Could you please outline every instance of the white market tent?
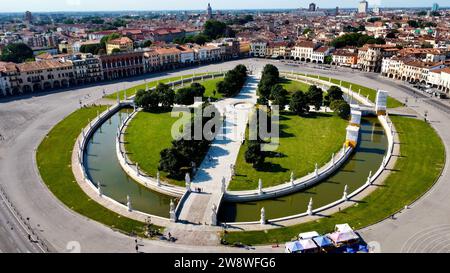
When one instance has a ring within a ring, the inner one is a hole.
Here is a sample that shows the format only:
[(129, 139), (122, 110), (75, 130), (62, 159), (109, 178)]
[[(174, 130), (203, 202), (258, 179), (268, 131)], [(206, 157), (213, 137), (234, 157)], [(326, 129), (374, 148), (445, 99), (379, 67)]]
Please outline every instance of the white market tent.
[(312, 239), (312, 238), (320, 236), (316, 231), (314, 231), (310, 232), (300, 233), (298, 236), (299, 239)]
[(335, 225), (335, 231), (340, 233), (353, 232), (353, 229), (346, 223), (344, 224), (339, 224)]
[(331, 234), (330, 234), (326, 236), (332, 240), (335, 245), (338, 245), (347, 243), (357, 241), (359, 240), (359, 236), (354, 232), (353, 231), (350, 231), (346, 232), (335, 232)]
[(312, 239), (300, 239), (299, 242), (303, 248), (303, 252), (304, 251), (318, 250), (318, 246), (316, 245)]

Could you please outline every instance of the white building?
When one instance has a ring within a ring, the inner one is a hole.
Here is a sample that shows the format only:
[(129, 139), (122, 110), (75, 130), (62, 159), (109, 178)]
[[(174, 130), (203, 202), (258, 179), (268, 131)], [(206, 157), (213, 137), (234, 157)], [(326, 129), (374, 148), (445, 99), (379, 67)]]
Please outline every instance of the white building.
[(313, 63), (318, 63), (320, 64), (325, 63), (325, 57), (329, 56), (332, 50), (332, 48), (326, 46), (322, 46), (313, 51), (312, 56), (311, 58)]
[(250, 52), (251, 56), (258, 57), (265, 57), (266, 55), (267, 46), (267, 42), (263, 41), (254, 41), (250, 43)]
[(313, 53), (317, 46), (314, 42), (310, 41), (302, 41), (296, 44), (291, 52), (292, 57), (296, 60), (311, 62), (313, 59)]
[(180, 51), (180, 63), (183, 64), (190, 64), (195, 62), (195, 53), (194, 49), (190, 48), (186, 46), (179, 46), (178, 48)]
[(360, 13), (367, 14), (368, 12), (368, 2), (364, 0), (365, 1), (360, 1), (359, 4), (358, 9), (358, 13)]

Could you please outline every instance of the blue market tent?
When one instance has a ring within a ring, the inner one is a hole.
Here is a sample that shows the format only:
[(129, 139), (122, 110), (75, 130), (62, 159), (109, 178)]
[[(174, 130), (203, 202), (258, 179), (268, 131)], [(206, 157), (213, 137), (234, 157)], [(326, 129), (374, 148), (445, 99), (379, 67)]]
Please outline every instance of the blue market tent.
[(288, 253), (297, 253), (302, 251), (303, 249), (303, 248), (299, 241), (295, 241), (293, 242), (289, 242), (285, 244), (285, 252)]
[(324, 236), (320, 236), (318, 237), (314, 237), (313, 240), (320, 248), (325, 248), (333, 246), (333, 243), (328, 237)]

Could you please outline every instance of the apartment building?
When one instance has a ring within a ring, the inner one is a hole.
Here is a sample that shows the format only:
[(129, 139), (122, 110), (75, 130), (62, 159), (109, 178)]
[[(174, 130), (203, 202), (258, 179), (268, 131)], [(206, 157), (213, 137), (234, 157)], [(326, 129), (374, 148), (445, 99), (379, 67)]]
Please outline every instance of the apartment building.
[(115, 51), (124, 52), (128, 52), (133, 50), (134, 46), (133, 42), (130, 38), (126, 37), (121, 37), (121, 38), (110, 40), (110, 41), (106, 43), (106, 48), (107, 54), (111, 54), (115, 52)]
[(380, 72), (381, 70), (383, 58), (391, 57), (396, 54), (399, 50), (394, 46), (390, 45), (385, 45), (367, 44), (360, 48), (359, 47), (358, 53), (358, 57), (357, 64), (360, 69), (367, 72)]
[(332, 47), (322, 46), (314, 50), (313, 51), (311, 58), (312, 63), (317, 63), (321, 64), (325, 63), (325, 58), (328, 56), (330, 56), (333, 49)]
[(97, 82), (102, 81), (104, 77), (101, 64), (100, 59), (95, 57), (91, 54), (75, 54), (77, 55), (72, 55), (64, 59), (72, 62), (76, 83), (77, 84), (84, 84)]
[(250, 55), (254, 57), (264, 57), (266, 56), (267, 46), (268, 43), (265, 41), (257, 40), (259, 41), (252, 41), (250, 44)]
[(22, 93), (41, 91), (41, 90), (56, 89), (64, 87), (68, 87), (76, 83), (72, 62), (52, 59), (53, 60), (45, 60), (25, 63), (21, 63), (16, 65), (19, 73), (18, 78), (18, 82), (21, 88)]
[(103, 73), (103, 78), (106, 80), (110, 80), (128, 77), (139, 75), (144, 73), (144, 51), (135, 51), (133, 52), (127, 52), (110, 55), (105, 55), (99, 56)]
[(149, 72), (159, 71), (161, 68), (162, 64), (160, 56), (154, 49), (149, 49), (145, 51), (143, 56), (144, 64), (144, 69), (146, 73)]
[(302, 61), (311, 62), (313, 59), (313, 53), (315, 49), (319, 48), (320, 45), (315, 43), (311, 41), (301, 41), (296, 44), (291, 52), (293, 59)]
[(286, 59), (290, 58), (291, 54), (291, 50), (287, 42), (272, 42), (267, 44), (266, 51), (266, 57), (276, 59), (281, 58)]
[(332, 55), (332, 64), (335, 65), (349, 67), (354, 67), (357, 65), (358, 55), (359, 54), (354, 51), (342, 49), (341, 49), (334, 51)]
[(19, 93), (21, 90), (18, 77), (19, 76), (19, 72), (17, 68), (16, 64), (9, 62), (0, 62), (0, 96), (14, 95)]

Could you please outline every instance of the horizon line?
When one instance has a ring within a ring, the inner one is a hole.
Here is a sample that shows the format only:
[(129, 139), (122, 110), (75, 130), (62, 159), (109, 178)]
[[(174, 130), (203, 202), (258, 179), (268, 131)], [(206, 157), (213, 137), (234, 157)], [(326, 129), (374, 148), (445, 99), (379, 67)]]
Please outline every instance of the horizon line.
[[(0, 14), (6, 14), (23, 13), (28, 11), (36, 13), (58, 13), (67, 12), (72, 13), (101, 12), (174, 12), (172, 11), (181, 12), (185, 11), (187, 12), (200, 11), (204, 11), (204, 9), (181, 9), (153, 10), (137, 9), (125, 10), (121, 10), (117, 9), (118, 10), (66, 10), (44, 11), (21, 10), (19, 11), (4, 11), (0, 12)], [(287, 10), (293, 10), (308, 9), (302, 7), (300, 8), (261, 8), (257, 9), (253, 8), (236, 8), (216, 9), (212, 11), (261, 11), (280, 10), (278, 11)], [(415, 6), (405, 7), (397, 6), (399, 7), (392, 6), (394, 7), (371, 6), (370, 9), (376, 8), (385, 9), (431, 9), (431, 7), (425, 6)], [(339, 9), (352, 9), (357, 10), (357, 7), (339, 7)], [(331, 7), (329, 8), (319, 8), (319, 10), (333, 10), (337, 7)], [(450, 9), (450, 6), (441, 6), (440, 9), (443, 10)]]

